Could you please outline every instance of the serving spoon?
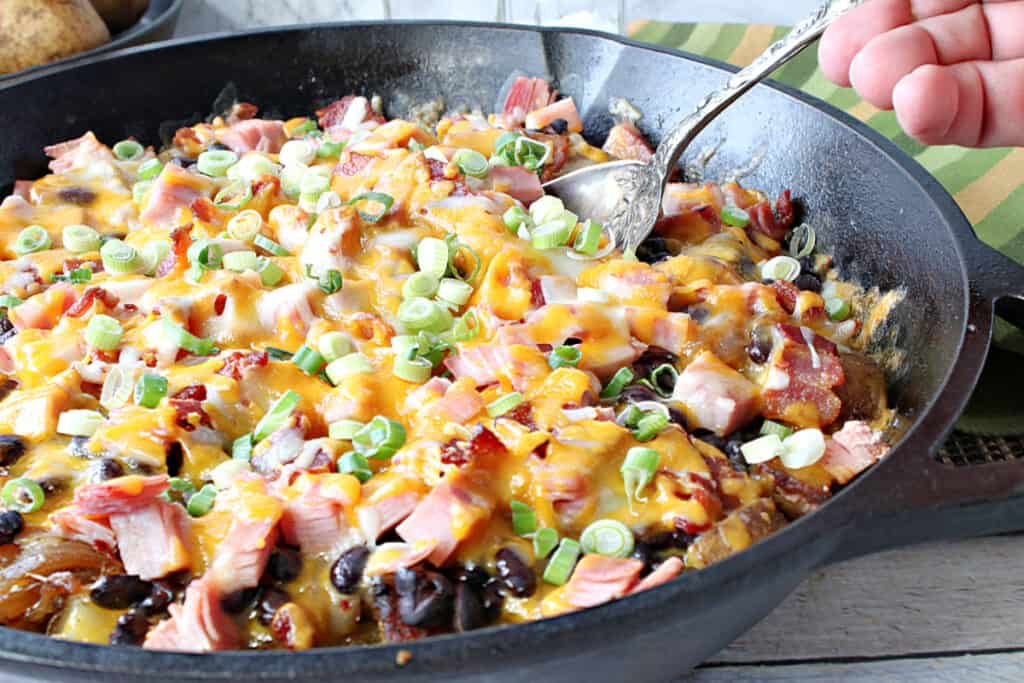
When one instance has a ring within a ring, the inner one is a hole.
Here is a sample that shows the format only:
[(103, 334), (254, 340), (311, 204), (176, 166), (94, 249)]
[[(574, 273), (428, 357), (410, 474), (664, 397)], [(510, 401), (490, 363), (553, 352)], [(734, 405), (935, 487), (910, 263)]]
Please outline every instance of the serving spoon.
[(785, 37), (768, 48), (748, 66), (731, 76), (724, 87), (706, 96), (692, 113), (663, 139), (650, 162), (623, 160), (594, 165), (560, 176), (544, 184), (545, 193), (561, 198), (567, 209), (581, 216), (602, 223), (616, 246), (626, 253), (633, 253), (651, 231), (660, 212), (665, 185), (684, 150), (705, 127), (738, 98), (817, 39), (832, 22), (847, 11), (861, 4), (865, 0), (828, 0), (819, 9), (800, 23)]

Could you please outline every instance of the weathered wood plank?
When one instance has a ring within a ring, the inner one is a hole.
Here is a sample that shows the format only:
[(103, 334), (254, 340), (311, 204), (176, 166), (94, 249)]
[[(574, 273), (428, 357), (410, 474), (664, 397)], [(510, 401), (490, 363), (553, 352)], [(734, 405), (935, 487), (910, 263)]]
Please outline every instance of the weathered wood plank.
[(827, 568), (812, 577), (769, 616), (725, 650), (712, 658), (713, 662), (729, 663), (789, 660), (894, 656), (917, 654), (1024, 648), (1024, 633), (1017, 627), (1024, 619), (1024, 539), (1008, 536), (918, 546), (865, 557)]
[(1022, 679), (1024, 668), (1024, 653), (969, 655), (928, 659), (902, 659), (851, 663), (742, 666), (728, 666), (700, 669), (677, 683), (762, 683), (774, 681), (796, 682), (801, 681), (856, 683), (874, 683), (878, 681), (899, 681), (903, 683), (959, 683), (963, 681), (975, 681), (1016, 683)]

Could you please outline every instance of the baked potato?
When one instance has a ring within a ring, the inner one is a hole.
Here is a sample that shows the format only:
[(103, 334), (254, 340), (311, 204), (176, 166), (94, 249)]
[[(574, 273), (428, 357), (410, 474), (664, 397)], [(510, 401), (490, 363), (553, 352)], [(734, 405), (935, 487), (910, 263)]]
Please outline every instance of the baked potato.
[(126, 29), (136, 22), (149, 5), (149, 0), (91, 0), (92, 4), (101, 17), (106, 23), (111, 32), (117, 33)]
[(110, 40), (110, 34), (106, 25), (88, 0), (1, 0), (0, 5), (0, 74), (12, 73), (30, 67), (49, 62), (99, 46)]

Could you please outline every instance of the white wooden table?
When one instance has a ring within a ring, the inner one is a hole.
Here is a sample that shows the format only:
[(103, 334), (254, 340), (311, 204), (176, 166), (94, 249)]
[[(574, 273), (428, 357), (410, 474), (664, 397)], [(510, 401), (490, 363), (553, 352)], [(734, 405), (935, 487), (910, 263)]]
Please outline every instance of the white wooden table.
[[(1024, 669), (1024, 541), (1010, 536), (917, 546), (862, 558), (828, 568), (814, 575), (765, 620), (685, 680), (704, 682), (758, 681), (953, 681), (1023, 681)], [(177, 35), (186, 35), (310, 21), (382, 18), (389, 10), (392, 17), (474, 18), (494, 21), (503, 10), (505, 19), (531, 21), (537, 16), (535, 0), (187, 0)], [(628, 0), (625, 19), (654, 18), (683, 21), (721, 21), (790, 24), (817, 5), (818, 0)], [(616, 16), (617, 0), (542, 0), (543, 6), (559, 5), (571, 12), (591, 5), (606, 17)]]

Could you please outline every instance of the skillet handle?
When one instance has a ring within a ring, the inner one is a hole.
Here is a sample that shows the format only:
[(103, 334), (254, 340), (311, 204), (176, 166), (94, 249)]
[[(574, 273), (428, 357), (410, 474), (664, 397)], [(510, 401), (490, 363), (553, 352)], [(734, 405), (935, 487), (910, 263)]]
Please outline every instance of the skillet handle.
[[(938, 402), (924, 420), (935, 425), (931, 430), (926, 423), (900, 447), (899, 452), (877, 464), (875, 473), (853, 484), (844, 499), (848, 514), (843, 540), (829, 562), (916, 542), (986, 535), (1024, 530), (1024, 453), (1019, 454), (1022, 459), (958, 467), (940, 462), (933, 455), (942, 442), (932, 443), (921, 433), (935, 433), (956, 420), (962, 407)], [(969, 335), (976, 329), (991, 330), (994, 312), (1024, 330), (1024, 267), (977, 239), (964, 246), (969, 269), (971, 292)], [(950, 386), (975, 386), (981, 368), (960, 365), (949, 379)]]

